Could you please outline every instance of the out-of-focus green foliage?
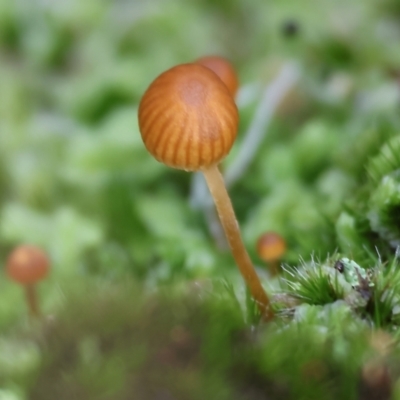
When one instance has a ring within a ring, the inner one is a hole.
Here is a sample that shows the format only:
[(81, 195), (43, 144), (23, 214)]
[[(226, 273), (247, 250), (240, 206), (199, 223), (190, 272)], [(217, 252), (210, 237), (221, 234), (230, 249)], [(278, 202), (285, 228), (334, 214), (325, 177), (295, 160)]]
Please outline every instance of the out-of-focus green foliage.
[[(15, 337), (2, 346), (4, 358), (0, 358), (0, 371), (6, 372), (0, 382), (8, 382), (11, 394), (13, 388), (10, 377), (28, 390), (31, 399), (95, 399), (100, 397), (118, 399), (134, 398), (146, 400), (167, 393), (178, 398), (202, 399), (206, 396), (211, 399), (278, 399), (319, 398), (336, 398), (353, 399), (359, 390), (358, 385), (362, 380), (361, 367), (363, 362), (376, 359), (378, 363), (390, 363), (391, 357), (382, 357), (374, 346), (367, 325), (352, 317), (350, 310), (342, 303), (323, 306), (303, 305), (297, 309), (293, 319), (284, 329), (280, 324), (248, 330), (243, 321), (239, 310), (229, 298), (223, 295), (207, 295), (201, 299), (192, 294), (180, 295), (163, 294), (144, 299), (140, 289), (128, 284), (116, 286), (107, 284), (95, 288), (91, 285), (77, 285), (78, 290), (66, 294), (72, 301), (56, 321), (46, 321), (44, 336), (40, 342), (22, 337)], [(14, 351), (14, 359), (4, 357)]]

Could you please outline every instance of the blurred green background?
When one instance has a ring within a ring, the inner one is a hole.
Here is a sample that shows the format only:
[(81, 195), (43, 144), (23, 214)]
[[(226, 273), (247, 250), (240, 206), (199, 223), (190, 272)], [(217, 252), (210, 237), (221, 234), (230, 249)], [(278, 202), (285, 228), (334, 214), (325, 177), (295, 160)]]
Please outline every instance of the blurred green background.
[[(255, 251), (256, 240), (263, 231), (278, 231), (288, 242), (288, 251), (283, 261), (294, 264), (313, 255), (323, 259), (336, 251), (358, 254), (363, 252), (354, 237), (352, 214), (345, 205), (369, 179), (364, 166), (385, 140), (395, 135), (399, 126), (400, 4), (394, 0), (303, 0), (235, 0), (227, 1), (198, 0), (64, 1), (0, 0), (0, 256), (2, 266), (11, 248), (22, 243), (33, 243), (45, 249), (52, 259), (53, 274), (42, 290), (44, 307), (51, 310), (62, 298), (62, 283), (90, 278), (120, 281), (132, 276), (149, 288), (171, 283), (221, 276), (238, 279), (235, 265), (230, 255), (216, 244), (202, 212), (190, 206), (191, 174), (172, 170), (156, 162), (145, 150), (138, 131), (137, 108), (141, 95), (155, 77), (169, 67), (210, 54), (226, 56), (237, 69), (241, 84), (238, 100), (241, 118), (238, 140), (222, 168), (226, 169), (233, 164), (264, 92), (288, 65), (294, 66), (299, 76), (273, 114), (272, 121), (262, 132), (263, 139), (246, 172), (230, 189), (246, 244), (257, 265), (264, 268)], [(7, 279), (2, 268), (0, 275), (0, 329), (26, 312), (19, 287)]]

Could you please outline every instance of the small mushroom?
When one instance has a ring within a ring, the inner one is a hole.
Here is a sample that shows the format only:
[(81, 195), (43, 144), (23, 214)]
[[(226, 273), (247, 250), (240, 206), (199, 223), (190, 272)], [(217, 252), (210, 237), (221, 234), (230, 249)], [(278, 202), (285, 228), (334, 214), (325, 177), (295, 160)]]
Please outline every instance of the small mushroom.
[(257, 242), (257, 252), (259, 256), (264, 262), (268, 263), (270, 271), (272, 276), (275, 276), (279, 274), (280, 268), (279, 261), (286, 251), (286, 242), (278, 233), (274, 232), (266, 232), (260, 236)]
[(10, 278), (15, 281), (24, 286), (30, 314), (31, 317), (39, 317), (40, 313), (37, 298), (35, 284), (47, 276), (49, 271), (50, 265), (48, 258), (44, 252), (38, 248), (30, 245), (23, 245), (16, 248), (9, 256), (6, 265), (6, 271)]
[(195, 63), (202, 65), (212, 70), (222, 81), (227, 87), (232, 96), (235, 97), (239, 85), (237, 75), (234, 68), (228, 60), (222, 57), (218, 56), (205, 56), (196, 60)]
[(217, 164), (229, 153), (237, 134), (239, 116), (237, 108), (229, 90), (211, 70), (201, 65), (193, 63), (175, 66), (163, 73), (154, 80), (142, 97), (138, 110), (139, 127), (143, 141), (148, 151), (159, 161), (171, 167), (188, 171), (202, 171), (215, 202), (217, 211), (234, 257), (241, 273), (264, 319), (271, 319), (273, 315), (269, 299), (263, 288), (243, 243), (234, 211), (221, 174)]
[(365, 400), (388, 400), (392, 398), (394, 387), (393, 379), (389, 369), (384, 360), (379, 358), (369, 360), (362, 366), (360, 375), (358, 399)]

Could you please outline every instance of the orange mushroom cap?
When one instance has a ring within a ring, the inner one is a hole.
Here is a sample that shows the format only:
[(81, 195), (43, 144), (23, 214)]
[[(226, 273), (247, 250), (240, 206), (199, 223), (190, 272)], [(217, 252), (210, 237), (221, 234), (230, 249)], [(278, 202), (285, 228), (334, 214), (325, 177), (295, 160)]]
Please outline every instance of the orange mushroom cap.
[(236, 95), (239, 85), (237, 75), (234, 68), (228, 60), (222, 57), (218, 56), (206, 56), (200, 58), (195, 61), (195, 63), (205, 66), (213, 71), (224, 83), (226, 85), (232, 96)]
[(217, 76), (206, 67), (196, 64), (183, 64), (174, 67), (163, 73), (154, 80), (142, 97), (138, 110), (139, 127), (143, 141), (148, 151), (159, 161), (171, 167), (191, 171), (209, 167), (220, 162), (229, 152), (236, 138), (239, 117), (237, 108), (227, 88)]
[(36, 247), (29, 245), (23, 245), (18, 247), (9, 255), (6, 266), (7, 272), (11, 279), (21, 284), (26, 285), (32, 284), (44, 278), (48, 273), (50, 266), (49, 259), (43, 251)]
[(257, 251), (259, 256), (263, 261), (267, 262), (271, 262), (279, 260), (282, 257), (286, 250), (286, 243), (284, 239), (278, 234), (274, 232), (267, 232), (260, 236), (257, 242)]

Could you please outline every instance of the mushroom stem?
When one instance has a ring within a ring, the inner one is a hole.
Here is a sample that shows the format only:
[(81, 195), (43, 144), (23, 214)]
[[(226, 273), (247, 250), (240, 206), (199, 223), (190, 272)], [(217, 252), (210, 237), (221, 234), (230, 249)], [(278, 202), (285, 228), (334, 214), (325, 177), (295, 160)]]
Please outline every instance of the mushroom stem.
[(279, 261), (278, 260), (274, 260), (269, 263), (269, 268), (271, 275), (271, 276), (275, 277), (275, 276), (279, 275), (280, 269)]
[(233, 255), (240, 271), (264, 319), (269, 320), (273, 318), (274, 314), (270, 304), (270, 301), (264, 289), (254, 268), (251, 260), (245, 247), (240, 234), (239, 227), (230, 198), (227, 192), (223, 178), (216, 164), (212, 166), (202, 169), (208, 186), (215, 203), (219, 217)]
[(38, 304), (36, 289), (34, 284), (27, 284), (25, 287), (26, 298), (27, 300), (29, 310), (29, 314), (31, 318), (38, 318), (40, 315)]

